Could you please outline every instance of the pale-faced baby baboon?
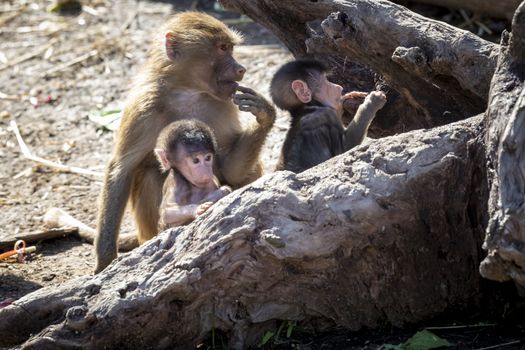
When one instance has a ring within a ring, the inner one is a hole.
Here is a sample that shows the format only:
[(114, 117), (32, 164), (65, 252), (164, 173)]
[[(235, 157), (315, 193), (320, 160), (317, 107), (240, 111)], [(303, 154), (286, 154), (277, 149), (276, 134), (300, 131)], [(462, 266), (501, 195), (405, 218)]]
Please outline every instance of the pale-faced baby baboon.
[(227, 186), (219, 186), (218, 180), (213, 171), (217, 145), (211, 129), (205, 123), (195, 120), (184, 120), (171, 123), (163, 129), (158, 138), (155, 152), (161, 166), (161, 170), (168, 173), (163, 188), (163, 197), (160, 209), (160, 229), (187, 224), (206, 211), (217, 201), (231, 192), (231, 188)]

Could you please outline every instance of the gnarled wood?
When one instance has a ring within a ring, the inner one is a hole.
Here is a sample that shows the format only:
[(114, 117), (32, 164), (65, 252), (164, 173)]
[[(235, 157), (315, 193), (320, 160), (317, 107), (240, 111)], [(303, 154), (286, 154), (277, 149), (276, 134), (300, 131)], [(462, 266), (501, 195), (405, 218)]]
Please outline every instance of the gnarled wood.
[(411, 3), (422, 3), (458, 9), (467, 9), (472, 11), (475, 13), (484, 14), (493, 17), (512, 19), (514, 13), (521, 2), (521, 0), (500, 0), (496, 1), (492, 0), (407, 0), (396, 0), (395, 2), (402, 4)]
[(525, 127), (525, 1), (520, 6), (513, 19), (512, 34), (505, 34), (501, 43), (501, 51), (497, 69), (492, 82), (489, 106), (485, 116), (487, 127), (487, 149), (489, 176), (491, 187), (489, 205), (490, 218), (485, 245), (488, 255), (481, 265), (480, 270), (483, 276), (498, 281), (514, 280), (525, 294)]
[[(371, 80), (361, 66), (355, 67), (353, 61), (380, 73), (389, 85), (395, 89), (401, 96), (396, 106), (391, 105), (379, 113), (371, 131), (372, 135), (381, 135), (419, 128), (427, 128), (466, 118), (485, 111), (490, 82), (496, 63), (498, 46), (486, 41), (467, 31), (415, 14), (404, 7), (385, 0), (352, 0), (340, 1), (322, 0), (318, 1), (296, 0), (283, 1), (271, 0), (221, 0), (228, 7), (248, 15), (272, 30), (296, 56), (309, 52), (323, 55), (335, 68), (334, 79), (344, 84), (347, 89), (355, 89), (349, 82), (356, 79), (356, 85), (363, 84)], [(321, 28), (314, 31), (308, 27), (317, 28), (318, 21), (322, 21)], [(358, 70), (355, 79), (353, 70)], [(397, 100), (389, 96), (390, 101)]]
[(475, 302), (480, 293), (478, 268), (483, 231), (481, 219), (487, 195), (478, 184), (483, 178), (483, 165), (476, 152), (481, 118), (477, 117), (453, 125), (386, 138), (358, 148), (299, 175), (288, 172), (279, 172), (265, 177), (223, 199), (201, 218), (187, 226), (165, 232), (117, 260), (99, 275), (77, 279), (56, 288), (45, 288), (28, 295), (0, 311), (0, 346), (11, 346), (24, 342), (25, 349), (108, 348), (130, 349), (145, 348), (191, 348), (214, 328), (230, 333), (232, 347), (241, 348), (260, 340), (260, 331), (280, 318), (357, 329), (363, 326), (373, 327), (384, 322), (400, 325), (434, 316), (450, 308), (458, 310)]

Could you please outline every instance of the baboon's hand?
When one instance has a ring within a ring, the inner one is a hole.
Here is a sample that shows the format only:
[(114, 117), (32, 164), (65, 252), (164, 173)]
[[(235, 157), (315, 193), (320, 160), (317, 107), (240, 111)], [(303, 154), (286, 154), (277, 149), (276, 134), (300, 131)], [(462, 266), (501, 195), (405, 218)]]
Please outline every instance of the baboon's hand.
[(250, 112), (255, 115), (257, 122), (264, 128), (268, 129), (272, 127), (276, 116), (275, 108), (263, 97), (253, 90), (245, 87), (240, 86), (236, 89), (241, 92), (233, 96), (233, 102), (238, 105), (240, 110)]
[(353, 91), (343, 95), (341, 98), (343, 109), (352, 115), (354, 115), (356, 112), (359, 106), (363, 103), (365, 99), (368, 94), (364, 92), (361, 92)]
[(221, 186), (220, 188), (214, 191), (207, 196), (205, 200), (209, 201), (214, 203), (232, 192), (232, 191), (231, 187), (227, 186)]
[(232, 192), (232, 188), (229, 186), (223, 185), (225, 186), (221, 186), (219, 189), (223, 195), (224, 196), (225, 196), (231, 193)]
[(369, 94), (365, 92), (353, 91), (352, 91), (345, 94), (341, 97), (342, 100), (353, 99), (360, 99), (367, 98), (365, 97)]
[(196, 209), (196, 216), (202, 215), (204, 213), (213, 205), (213, 202), (207, 202), (200, 204)]
[(384, 107), (387, 101), (386, 96), (383, 92), (379, 91), (373, 91), (366, 97), (364, 103), (369, 105), (377, 111)]

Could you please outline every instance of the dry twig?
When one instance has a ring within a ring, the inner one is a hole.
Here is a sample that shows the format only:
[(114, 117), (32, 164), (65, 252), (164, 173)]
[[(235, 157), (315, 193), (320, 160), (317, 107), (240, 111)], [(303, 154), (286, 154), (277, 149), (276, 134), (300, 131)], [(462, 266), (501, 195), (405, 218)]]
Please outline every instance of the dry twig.
[(21, 151), (25, 158), (46, 166), (65, 172), (81, 174), (82, 175), (93, 176), (99, 178), (103, 178), (103, 173), (94, 171), (66, 165), (47, 160), (38, 156), (33, 155), (26, 144), (21, 136), (20, 132), (16, 123), (13, 119), (10, 123), (10, 126), (15, 134)]
[(0, 71), (1, 71), (14, 66), (18, 64), (33, 58), (41, 54), (56, 43), (57, 40), (55, 38), (50, 40), (47, 44), (37, 49), (36, 50), (25, 55), (20, 56), (19, 58), (5, 65), (1, 66), (0, 67)]
[(94, 56), (98, 55), (99, 51), (97, 50), (91, 50), (91, 51), (65, 63), (48, 70), (41, 75), (41, 77), (45, 77), (57, 72), (61, 71), (69, 67), (84, 61)]
[(59, 32), (65, 31), (69, 27), (68, 23), (55, 25), (54, 27), (49, 27), (48, 23), (44, 22), (44, 23), (37, 26), (20, 26), (13, 28), (8, 27), (6, 28), (0, 28), (0, 33), (15, 34), (24, 34), (39, 33), (47, 36), (51, 36)]
[(82, 11), (91, 15), (95, 17), (98, 17), (99, 15), (99, 13), (95, 8), (85, 5), (82, 6)]
[(78, 227), (64, 227), (62, 228), (54, 228), (43, 231), (23, 234), (17, 234), (11, 237), (4, 239), (0, 238), (0, 247), (12, 247), (14, 243), (18, 240), (23, 240), (27, 243), (30, 243), (62, 237), (72, 234), (78, 234)]
[(15, 101), (20, 100), (20, 97), (16, 95), (9, 95), (0, 91), (0, 100), (10, 100)]
[(7, 13), (9, 14), (2, 16), (4, 17), (0, 17), (0, 27), (4, 26), (5, 25), (17, 17), (28, 8), (25, 4), (21, 6), (16, 8), (12, 8), (8, 6), (7, 8), (0, 9), (0, 13)]
[(14, 13), (9, 14), (2, 17), (0, 17), (0, 26), (4, 26), (5, 25), (17, 17), (19, 14), (18, 12), (14, 12)]
[(94, 229), (86, 225), (80, 221), (74, 218), (66, 212), (61, 209), (57, 208), (50, 208), (46, 213), (43, 220), (47, 227), (53, 228), (57, 228), (72, 227), (76, 228), (79, 236), (83, 239), (92, 244), (95, 240), (96, 232)]
[(477, 349), (475, 350), (484, 350), (495, 349), (499, 349), (499, 348), (511, 345), (515, 345), (520, 343), (522, 341), (518, 340), (517, 341), (513, 341), (505, 343), (499, 344), (492, 346), (485, 347)]
[(491, 324), (480, 324), (468, 325), (448, 326), (425, 327), (426, 330), (442, 330), (461, 329), (473, 328), (488, 327), (493, 327), (498, 325), (494, 323), (489, 323)]
[[(47, 227), (53, 228), (68, 227), (74, 227), (78, 228), (78, 235), (87, 242), (93, 244), (97, 235), (96, 230), (76, 219), (65, 211), (59, 208), (50, 208), (45, 214), (43, 219)], [(130, 251), (138, 246), (137, 236), (134, 234), (128, 234), (126, 235), (120, 235), (118, 239), (118, 247), (119, 251)]]

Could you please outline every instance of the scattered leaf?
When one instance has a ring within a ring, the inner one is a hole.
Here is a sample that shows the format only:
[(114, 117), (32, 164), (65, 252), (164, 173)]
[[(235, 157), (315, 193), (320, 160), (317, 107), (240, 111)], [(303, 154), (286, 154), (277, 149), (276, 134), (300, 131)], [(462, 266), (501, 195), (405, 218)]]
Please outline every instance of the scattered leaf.
[(226, 11), (222, 4), (220, 2), (216, 1), (215, 0), (213, 7), (214, 11), (220, 12), (224, 12)]
[(271, 331), (267, 331), (262, 338), (261, 343), (261, 345), (265, 345), (274, 335), (275, 333)]
[(45, 9), (49, 12), (56, 13), (75, 12), (79, 12), (82, 8), (82, 7), (81, 3), (77, 0), (55, 0)]
[(447, 347), (451, 344), (446, 340), (439, 337), (433, 333), (427, 330), (423, 330), (418, 332), (404, 343), (402, 346), (402, 349), (411, 350), (426, 350), (435, 349), (441, 347)]
[(6, 120), (10, 118), (11, 118), (11, 114), (7, 111), (6, 112), (5, 110), (0, 112), (0, 121), (2, 120)]
[(379, 347), (378, 350), (429, 350), (438, 348), (443, 347), (447, 347), (451, 344), (446, 340), (437, 336), (433, 333), (427, 330), (422, 331), (418, 332), (404, 343), (396, 345), (390, 344), (384, 344)]
[(288, 321), (288, 326), (286, 336), (288, 338), (290, 338), (294, 328), (295, 328), (297, 322), (295, 321)]
[(111, 110), (106, 110), (97, 115), (93, 114), (89, 114), (89, 120), (95, 123), (100, 125), (101, 129), (109, 130), (113, 131), (117, 129), (120, 123), (121, 118), (122, 114), (122, 109), (109, 109)]

